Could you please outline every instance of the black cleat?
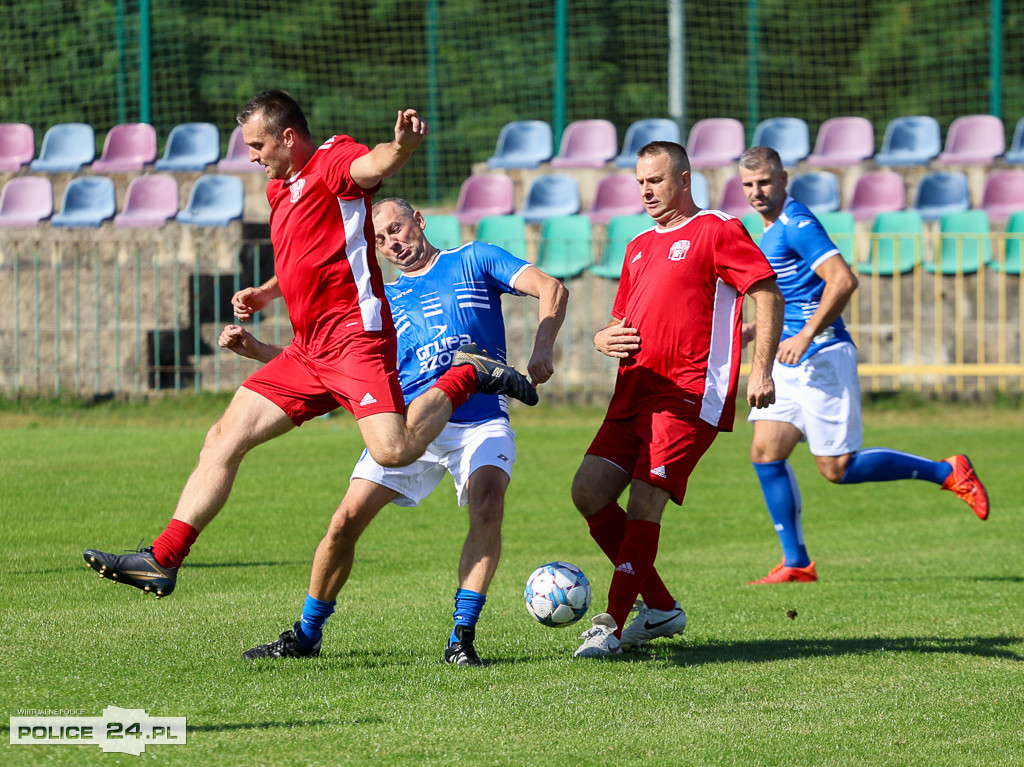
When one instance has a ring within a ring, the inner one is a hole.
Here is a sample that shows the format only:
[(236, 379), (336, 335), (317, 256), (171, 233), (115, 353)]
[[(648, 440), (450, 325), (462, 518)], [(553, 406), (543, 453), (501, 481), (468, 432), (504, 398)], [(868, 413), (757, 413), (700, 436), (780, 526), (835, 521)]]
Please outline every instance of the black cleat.
[(297, 637), (297, 633), (300, 623), (296, 622), (292, 628), (280, 634), (279, 639), (251, 649), (242, 654), (242, 658), (249, 660), (265, 658), (300, 657), (319, 657), (322, 640), (318, 640), (312, 648), (306, 648), (301, 645)]
[(482, 666), (486, 665), (478, 656), (473, 645), (473, 641), (475, 637), (475, 628), (470, 626), (456, 625), (454, 631), (458, 640), (447, 647), (444, 653), (444, 662), (460, 666)]
[(101, 578), (106, 578), (133, 586), (147, 593), (152, 593), (158, 598), (168, 596), (175, 588), (178, 568), (163, 567), (156, 560), (152, 552), (152, 547), (138, 549), (125, 554), (111, 554), (91, 549), (84, 551), (84, 558), (88, 566), (99, 573)]
[(506, 394), (531, 406), (536, 405), (539, 400), (537, 392), (526, 377), (511, 366), (500, 362), (488, 356), (474, 344), (467, 344), (458, 348), (453, 355), (452, 366), (472, 365), (475, 371), (478, 391), (485, 394)]

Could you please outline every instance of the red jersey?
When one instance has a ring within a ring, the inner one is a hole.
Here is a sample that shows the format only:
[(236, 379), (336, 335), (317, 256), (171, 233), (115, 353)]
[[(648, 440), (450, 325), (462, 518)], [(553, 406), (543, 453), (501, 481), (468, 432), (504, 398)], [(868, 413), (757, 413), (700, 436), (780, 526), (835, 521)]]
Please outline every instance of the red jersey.
[(740, 362), (741, 314), (743, 295), (756, 281), (776, 275), (758, 247), (754, 244), (740, 221), (719, 211), (705, 210), (678, 226), (663, 231), (655, 227), (640, 234), (627, 245), (620, 282), (611, 315), (638, 329), (640, 348), (634, 356), (620, 361), (615, 389), (606, 418), (628, 418), (642, 411), (668, 411), (700, 418), (723, 431), (732, 430)]
[(347, 136), (334, 136), (317, 149), (302, 170), (288, 180), (273, 179), (266, 185), (271, 211), (270, 217), (271, 239), (274, 250), (275, 270), (294, 330), (294, 344), (312, 356), (336, 346), (344, 336), (375, 331), (393, 332), (392, 318), (385, 296), (381, 271), (376, 258), (371, 214), (371, 191), (364, 190), (351, 178), (351, 162), (370, 150)]

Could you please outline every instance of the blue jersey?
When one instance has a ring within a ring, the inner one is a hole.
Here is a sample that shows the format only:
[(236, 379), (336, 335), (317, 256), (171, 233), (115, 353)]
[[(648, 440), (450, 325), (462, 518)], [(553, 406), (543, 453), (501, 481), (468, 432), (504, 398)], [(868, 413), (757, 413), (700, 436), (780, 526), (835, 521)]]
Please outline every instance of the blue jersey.
[[(825, 284), (815, 271), (825, 260), (840, 253), (837, 246), (832, 242), (818, 220), (806, 206), (788, 197), (777, 220), (765, 230), (760, 243), (760, 248), (777, 275), (777, 284), (786, 302), (782, 340), (796, 335), (818, 308)], [(817, 335), (801, 359), (802, 362), (821, 349), (839, 342), (852, 341), (840, 316), (831, 325)]]
[[(457, 249), (441, 251), (433, 265), (426, 273), (411, 277), (401, 274), (395, 282), (385, 285), (385, 292), (390, 304), (398, 341), (398, 366), (400, 383), (407, 403), (431, 387), (450, 366), (453, 352), (464, 344), (473, 343), (501, 362), (506, 361), (506, 339), (501, 304), (502, 294), (515, 292), (513, 285), (520, 274), (531, 265), (490, 243), (470, 242)], [(476, 394), (454, 412), (450, 420), (459, 423), (474, 423), (507, 416), (507, 403), (504, 396)]]

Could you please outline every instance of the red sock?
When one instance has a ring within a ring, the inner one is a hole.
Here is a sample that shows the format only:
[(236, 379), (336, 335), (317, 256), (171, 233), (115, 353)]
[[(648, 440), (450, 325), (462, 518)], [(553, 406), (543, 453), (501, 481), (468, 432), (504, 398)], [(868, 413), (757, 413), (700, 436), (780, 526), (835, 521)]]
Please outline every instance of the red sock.
[[(612, 502), (590, 517), (585, 518), (592, 537), (613, 564), (615, 565), (620, 546), (625, 536), (627, 516), (625, 511), (616, 502)], [(657, 610), (671, 610), (674, 606), (675, 600), (653, 566), (640, 591), (646, 605)]]
[(447, 396), (451, 403), (454, 411), (468, 400), (477, 390), (476, 374), (473, 365), (462, 365), (455, 367), (451, 367), (438, 379), (432, 388), (438, 388)]
[(189, 553), (191, 546), (199, 536), (199, 531), (186, 523), (176, 519), (172, 519), (164, 530), (153, 542), (152, 546), (154, 558), (162, 567), (180, 567), (183, 561)]
[(609, 591), (608, 604), (608, 611), (617, 624), (616, 636), (620, 636), (627, 618), (636, 598), (652, 569), (656, 558), (661, 524), (645, 520), (628, 520), (625, 525), (626, 531), (616, 559), (616, 565)]

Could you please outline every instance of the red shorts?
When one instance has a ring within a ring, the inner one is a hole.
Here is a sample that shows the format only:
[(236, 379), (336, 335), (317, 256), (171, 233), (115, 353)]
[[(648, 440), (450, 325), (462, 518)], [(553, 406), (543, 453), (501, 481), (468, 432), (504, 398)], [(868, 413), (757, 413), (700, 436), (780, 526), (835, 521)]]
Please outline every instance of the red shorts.
[(358, 418), (385, 412), (404, 413), (404, 401), (396, 367), (396, 343), (393, 334), (374, 333), (352, 336), (331, 352), (312, 357), (292, 345), (245, 380), (242, 386), (263, 396), (279, 406), (296, 425), (342, 406)]
[(682, 503), (689, 477), (699, 460), (712, 444), (718, 433), (718, 429), (699, 418), (682, 416), (665, 411), (640, 413), (629, 418), (605, 420), (587, 451), (587, 455), (603, 458), (621, 468), (631, 476), (668, 492), (677, 505)]

